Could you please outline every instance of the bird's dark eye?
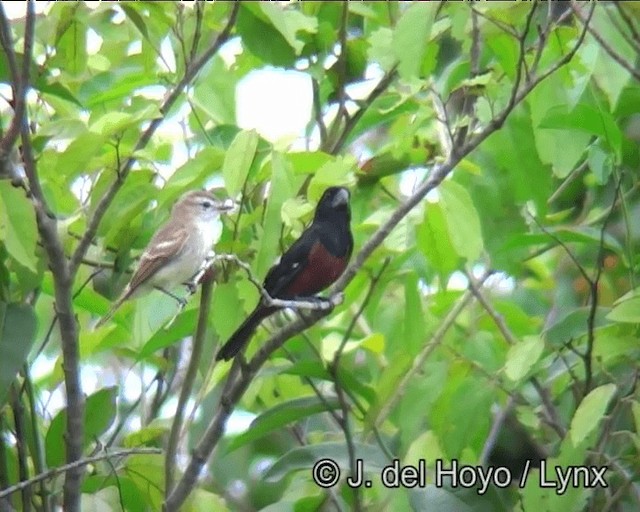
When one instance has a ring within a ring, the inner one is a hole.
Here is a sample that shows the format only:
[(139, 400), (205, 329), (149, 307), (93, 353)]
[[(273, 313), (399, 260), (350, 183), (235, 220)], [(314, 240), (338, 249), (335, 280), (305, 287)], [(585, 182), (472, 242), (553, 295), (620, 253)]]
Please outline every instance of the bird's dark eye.
[(204, 209), (206, 210), (212, 208), (214, 203), (208, 200), (204, 200), (201, 204), (203, 208)]

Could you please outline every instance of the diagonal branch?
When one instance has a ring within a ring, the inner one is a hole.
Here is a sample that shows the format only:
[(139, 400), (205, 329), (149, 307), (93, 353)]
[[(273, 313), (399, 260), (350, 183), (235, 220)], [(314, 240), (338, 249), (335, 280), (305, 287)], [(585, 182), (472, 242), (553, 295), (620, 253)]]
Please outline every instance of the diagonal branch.
[[(198, 476), (224, 431), (224, 426), (229, 416), (259, 370), (273, 352), (281, 347), (285, 341), (312, 325), (331, 312), (327, 311), (312, 311), (303, 318), (298, 318), (282, 328), (269, 339), (246, 365), (241, 367), (240, 358), (236, 358), (231, 369), (220, 401), (220, 405), (195, 449), (183, 476), (164, 504), (166, 511), (178, 510), (190, 493), (197, 482)], [(459, 162), (502, 126), (515, 107), (520, 104), (535, 87), (570, 61), (583, 43), (588, 24), (596, 4), (591, 9), (587, 22), (571, 50), (539, 76), (533, 77), (518, 90), (514, 90), (511, 98), (504, 110), (462, 146), (455, 151), (441, 164), (433, 167), (427, 179), (406, 201), (399, 206), (362, 247), (340, 278), (336, 281), (329, 291), (330, 296), (342, 291), (353, 278), (369, 257), (381, 244), (402, 219), (448, 176)], [(341, 149), (355, 125), (364, 112), (362, 108), (349, 121), (342, 134), (332, 149), (333, 155)], [(395, 76), (395, 69), (386, 75), (366, 101), (368, 105), (387, 88)], [(468, 292), (464, 295), (469, 301), (473, 293)]]
[(59, 467), (48, 470), (33, 477), (28, 480), (20, 482), (10, 487), (0, 490), (0, 499), (17, 492), (30, 487), (37, 483), (50, 479), (79, 467), (83, 467), (96, 462), (138, 454), (161, 454), (162, 450), (158, 448), (144, 448), (138, 447), (136, 448), (124, 449), (107, 452), (107, 451), (66, 464)]
[(581, 13), (579, 8), (574, 4), (572, 4), (572, 8), (578, 19), (587, 27), (589, 32), (610, 57), (635, 78), (635, 80), (640, 81), (640, 73), (634, 62), (629, 62), (609, 44), (599, 32), (589, 24), (588, 19)]
[(335, 155), (339, 153), (343, 148), (349, 136), (359, 121), (371, 105), (382, 93), (386, 91), (389, 86), (397, 76), (397, 64), (384, 76), (370, 94), (362, 103), (357, 112), (347, 119), (345, 126), (337, 140), (328, 151), (330, 154)]

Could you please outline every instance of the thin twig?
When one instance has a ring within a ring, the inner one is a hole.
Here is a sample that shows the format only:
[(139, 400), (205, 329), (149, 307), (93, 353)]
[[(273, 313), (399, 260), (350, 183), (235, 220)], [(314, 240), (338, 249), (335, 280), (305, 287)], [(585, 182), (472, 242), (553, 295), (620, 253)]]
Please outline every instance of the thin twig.
[(578, 6), (572, 3), (571, 6), (576, 16), (587, 28), (589, 32), (610, 57), (616, 62), (638, 81), (640, 81), (640, 72), (637, 68), (634, 63), (629, 62), (610, 45), (598, 31), (588, 22), (588, 18), (584, 17)]
[(320, 101), (320, 90), (318, 81), (312, 77), (312, 82), (313, 104), (315, 119), (317, 125), (319, 130), (320, 136), (320, 147), (324, 147), (327, 137), (327, 130), (326, 125), (323, 118), (322, 107)]
[(26, 481), (20, 482), (7, 488), (0, 490), (0, 498), (3, 498), (35, 484), (55, 477), (80, 467), (104, 460), (125, 457), (138, 454), (162, 454), (162, 450), (158, 448), (138, 448), (115, 450), (111, 452), (105, 452), (78, 460), (49, 470), (35, 476)]
[[(398, 382), (386, 403), (382, 406), (374, 422), (376, 426), (381, 425), (388, 416), (403, 395), (410, 382), (414, 379), (415, 374), (421, 371), (427, 359), (440, 344), (448, 331), (454, 324), (462, 310), (466, 307), (473, 297), (472, 290), (467, 290), (452, 309), (447, 314), (434, 333), (428, 343), (426, 343), (420, 352), (414, 359), (411, 368), (408, 369)], [(480, 286), (492, 275), (493, 271), (485, 271), (478, 281)]]
[[(34, 470), (36, 474), (43, 473), (46, 469), (46, 461), (41, 436), (36, 434), (39, 430), (39, 421), (40, 415), (37, 410), (36, 403), (36, 396), (29, 370), (29, 365), (25, 363), (22, 370), (24, 381), (24, 389), (29, 405), (29, 411), (31, 423), (30, 427), (33, 433), (33, 449), (32, 458), (34, 466)], [(50, 494), (43, 480), (40, 484), (39, 492), (42, 505), (42, 512), (48, 512), (51, 510), (51, 505)]]
[[(24, 409), (18, 388), (18, 384), (15, 380), (10, 389), (10, 405), (13, 416), (18, 468), (18, 478), (22, 481), (29, 480), (28, 449), (29, 445), (25, 426)], [(21, 501), (24, 512), (31, 512), (32, 498), (33, 494), (30, 486), (21, 490)]]
[[(465, 273), (469, 282), (469, 287), (473, 294), (492, 320), (509, 346), (513, 346), (517, 344), (518, 340), (508, 327), (502, 315), (500, 315), (486, 297), (480, 285), (467, 270)], [(530, 380), (534, 388), (537, 392), (545, 408), (546, 418), (547, 422), (558, 434), (560, 438), (564, 438), (565, 428), (561, 425), (557, 411), (550, 399), (548, 391), (542, 385), (536, 377), (531, 377)]]
[(349, 136), (359, 121), (371, 105), (380, 95), (386, 91), (389, 86), (397, 76), (397, 66), (395, 66), (389, 71), (385, 75), (378, 84), (364, 101), (360, 103), (360, 108), (351, 116), (347, 120), (344, 128), (336, 141), (328, 151), (330, 154), (335, 155), (341, 151)]
[(617, 30), (617, 31), (624, 39), (629, 46), (631, 46), (636, 53), (640, 53), (640, 46), (637, 35), (635, 39), (630, 35), (629, 35), (619, 20), (618, 20), (610, 9), (605, 9), (606, 14)]
[(633, 19), (629, 17), (629, 16), (624, 9), (622, 4), (618, 2), (613, 2), (618, 11), (622, 19), (624, 20), (632, 34), (635, 41), (640, 41), (640, 34), (634, 24)]
[(253, 274), (250, 265), (243, 261), (234, 254), (217, 254), (211, 259), (214, 261), (229, 261), (233, 262), (242, 268), (246, 273), (250, 282), (259, 290), (263, 303), (267, 306), (272, 306), (282, 308), (317, 310), (324, 311), (329, 310), (338, 305), (342, 302), (343, 297), (339, 295), (335, 295), (327, 300), (315, 300), (315, 298), (287, 300), (272, 298), (268, 292), (256, 278)]
[[(349, 339), (358, 319), (363, 313), (371, 298), (379, 282), (382, 275), (390, 263), (390, 259), (386, 258), (381, 268), (371, 281), (367, 293), (358, 310), (352, 319), (347, 329), (340, 345), (334, 354), (333, 360), (328, 366), (329, 373), (332, 375), (338, 401), (341, 407), (341, 416), (336, 416), (339, 425), (343, 432), (347, 447), (350, 468), (352, 477), (354, 477), (358, 474), (358, 470), (355, 447), (349, 419), (350, 407), (346, 400), (345, 395), (344, 388), (340, 380), (339, 371), (340, 360), (347, 342)], [(359, 489), (357, 486), (352, 489), (353, 495), (353, 504), (354, 510), (358, 511), (362, 510), (362, 497)]]
[(620, 177), (616, 187), (613, 201), (609, 211), (609, 215), (605, 218), (601, 228), (599, 249), (596, 258), (596, 267), (593, 278), (590, 281), (590, 307), (587, 322), (587, 346), (584, 354), (585, 372), (584, 396), (590, 392), (592, 384), (592, 362), (593, 349), (595, 341), (595, 320), (597, 311), (599, 292), (598, 288), (604, 265), (604, 259), (605, 245), (604, 241), (606, 230), (615, 210), (616, 202), (619, 197), (622, 184), (622, 178)]
[(210, 314), (213, 284), (213, 280), (207, 280), (202, 284), (197, 327), (192, 346), (192, 351), (184, 380), (182, 384), (167, 444), (165, 460), (165, 495), (168, 496), (173, 486), (177, 450), (182, 430), (184, 414), (188, 400), (191, 394), (201, 360), (207, 329), (207, 322)]
[(478, 462), (483, 466), (487, 465), (489, 461), (489, 457), (496, 443), (498, 436), (501, 431), (505, 421), (514, 408), (516, 402), (514, 396), (510, 395), (507, 402), (494, 416), (492, 426), (485, 442)]

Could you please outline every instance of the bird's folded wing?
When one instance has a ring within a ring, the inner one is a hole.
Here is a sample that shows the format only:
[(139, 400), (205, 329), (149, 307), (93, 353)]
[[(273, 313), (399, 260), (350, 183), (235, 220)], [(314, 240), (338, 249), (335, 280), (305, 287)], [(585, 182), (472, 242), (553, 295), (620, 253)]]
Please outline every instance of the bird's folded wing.
[(281, 293), (296, 279), (306, 266), (311, 247), (319, 240), (315, 228), (312, 224), (301, 237), (297, 239), (274, 266), (269, 271), (264, 281), (264, 287), (272, 298), (278, 298)]
[(131, 280), (129, 286), (129, 290), (134, 290), (153, 276), (162, 268), (180, 255), (183, 251), (189, 236), (189, 232), (185, 227), (175, 228), (175, 226), (166, 226), (167, 229), (162, 229), (158, 231), (141, 257), (139, 263), (138, 267)]

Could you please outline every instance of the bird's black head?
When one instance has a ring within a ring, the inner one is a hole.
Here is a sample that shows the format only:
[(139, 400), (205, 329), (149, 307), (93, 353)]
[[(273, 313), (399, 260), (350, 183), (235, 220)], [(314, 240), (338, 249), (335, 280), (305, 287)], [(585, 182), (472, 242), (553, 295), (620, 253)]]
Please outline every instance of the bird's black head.
[(350, 194), (349, 190), (343, 187), (330, 187), (326, 189), (317, 205), (314, 220), (321, 220), (327, 218), (334, 218), (337, 212), (342, 215), (347, 221), (350, 221), (350, 209), (349, 204), (350, 198)]

